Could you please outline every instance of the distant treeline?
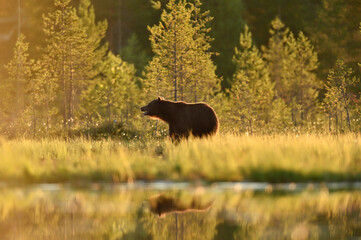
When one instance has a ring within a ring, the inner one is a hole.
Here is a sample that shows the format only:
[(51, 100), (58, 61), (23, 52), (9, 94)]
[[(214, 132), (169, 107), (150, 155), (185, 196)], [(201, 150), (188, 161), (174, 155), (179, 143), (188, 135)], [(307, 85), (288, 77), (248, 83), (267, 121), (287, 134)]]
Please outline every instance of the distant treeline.
[[(360, 50), (359, 43), (350, 46), (332, 35), (332, 29), (337, 28), (340, 35), (346, 29), (354, 33), (352, 40), (357, 39), (361, 42), (358, 26), (352, 28), (354, 20), (340, 19), (340, 13), (353, 6), (351, 2), (337, 4), (333, 1), (296, 6), (298, 10), (313, 6), (316, 15), (315, 26), (319, 32), (310, 31), (310, 16), (298, 16), (305, 21), (293, 29), (303, 30), (291, 31), (284, 19), (293, 18), (280, 8), (268, 23), (269, 33), (265, 42), (254, 24), (265, 25), (256, 21), (251, 15), (260, 10), (249, 1), (228, 1), (217, 4), (213, 1), (202, 4), (200, 0), (187, 0), (151, 1), (149, 13), (156, 14), (157, 21), (137, 34), (138, 28), (134, 29), (124, 45), (120, 37), (116, 45), (113, 37), (105, 36), (114, 30), (114, 23), (96, 18), (96, 10), (89, 0), (81, 0), (75, 3), (70, 0), (55, 0), (54, 5), (43, 12), (42, 22), (44, 39), (40, 41), (33, 41), (24, 34), (19, 35), (14, 48), (12, 58), (5, 66), (6, 74), (0, 87), (0, 120), (2, 134), (8, 136), (36, 136), (66, 135), (91, 129), (110, 129), (104, 125), (122, 129), (114, 132), (156, 132), (165, 127), (142, 117), (138, 107), (159, 95), (171, 100), (180, 100), (189, 102), (206, 101), (214, 107), (220, 119), (221, 130), (253, 134), (281, 132), (330, 132), (361, 131), (360, 83), (355, 62), (361, 61), (352, 55)], [(232, 15), (235, 9), (241, 9), (250, 28), (242, 18), (241, 12), (237, 21), (231, 21), (227, 16), (227, 10)], [(119, 1), (120, 7), (115, 9), (133, 9), (138, 1)], [(142, 41), (145, 34), (150, 41), (151, 54)], [(276, 1), (274, 6), (269, 7), (271, 13), (283, 1)], [(325, 24), (335, 18), (334, 25), (329, 28)], [(326, 71), (327, 61), (332, 61), (331, 67)], [(113, 50), (115, 45), (120, 46), (119, 52)], [(140, 18), (142, 24), (150, 21)], [(345, 25), (339, 29), (340, 21)], [(122, 10), (118, 19), (122, 20)], [(260, 4), (267, 5), (263, 0)], [(138, 7), (146, 6), (139, 3)]]

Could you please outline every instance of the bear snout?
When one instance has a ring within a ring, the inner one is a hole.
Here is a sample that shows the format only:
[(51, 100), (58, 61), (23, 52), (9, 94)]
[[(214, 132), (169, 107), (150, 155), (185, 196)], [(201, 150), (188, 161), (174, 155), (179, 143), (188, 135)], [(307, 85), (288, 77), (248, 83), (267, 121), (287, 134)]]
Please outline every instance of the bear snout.
[(143, 106), (145, 107), (141, 107), (141, 111), (143, 112), (143, 115), (148, 115), (149, 114), (147, 110), (147, 106)]

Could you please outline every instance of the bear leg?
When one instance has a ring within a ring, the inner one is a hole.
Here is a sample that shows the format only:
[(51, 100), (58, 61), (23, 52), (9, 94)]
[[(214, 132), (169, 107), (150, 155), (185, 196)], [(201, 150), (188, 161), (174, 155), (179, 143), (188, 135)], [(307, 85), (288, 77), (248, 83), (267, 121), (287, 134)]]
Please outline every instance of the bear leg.
[(187, 129), (174, 126), (169, 125), (169, 135), (171, 138), (173, 142), (179, 142), (182, 138), (186, 138), (186, 140), (189, 136), (189, 131)]

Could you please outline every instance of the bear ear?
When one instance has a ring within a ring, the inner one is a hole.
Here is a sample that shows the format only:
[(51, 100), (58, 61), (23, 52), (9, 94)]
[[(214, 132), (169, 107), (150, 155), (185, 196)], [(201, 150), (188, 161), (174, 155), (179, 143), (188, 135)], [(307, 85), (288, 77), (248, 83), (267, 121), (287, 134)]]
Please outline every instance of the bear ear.
[(158, 99), (158, 101), (160, 101), (164, 100), (164, 98), (159, 96)]

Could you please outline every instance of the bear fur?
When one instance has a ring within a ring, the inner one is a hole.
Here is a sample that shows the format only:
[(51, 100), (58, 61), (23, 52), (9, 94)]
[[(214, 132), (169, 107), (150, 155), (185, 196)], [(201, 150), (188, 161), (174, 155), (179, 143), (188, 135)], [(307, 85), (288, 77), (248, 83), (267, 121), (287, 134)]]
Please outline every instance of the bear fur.
[(219, 122), (215, 112), (207, 103), (187, 103), (180, 101), (170, 101), (160, 97), (157, 99), (152, 101), (147, 105), (141, 108), (142, 113), (151, 117), (160, 119), (169, 124), (169, 134), (172, 140), (178, 140), (181, 138), (187, 138), (191, 135), (198, 137), (210, 136), (216, 134), (218, 130)]
[(151, 212), (157, 215), (162, 218), (163, 217), (167, 214), (174, 213), (198, 212), (208, 211), (207, 210), (212, 206), (213, 202), (203, 203), (201, 202), (199, 198), (193, 197), (191, 202), (190, 203), (182, 202), (181, 199), (170, 197), (160, 194), (155, 196), (154, 196), (149, 199), (149, 207)]

